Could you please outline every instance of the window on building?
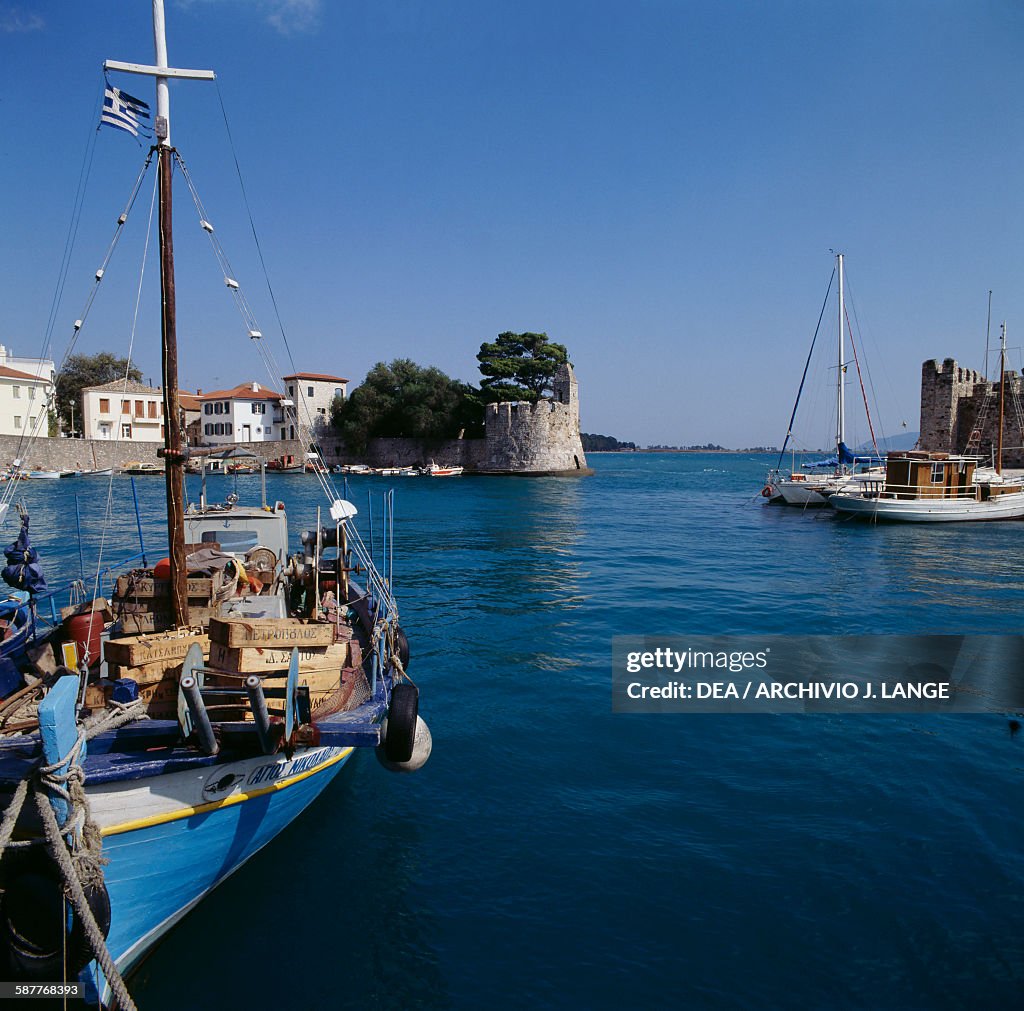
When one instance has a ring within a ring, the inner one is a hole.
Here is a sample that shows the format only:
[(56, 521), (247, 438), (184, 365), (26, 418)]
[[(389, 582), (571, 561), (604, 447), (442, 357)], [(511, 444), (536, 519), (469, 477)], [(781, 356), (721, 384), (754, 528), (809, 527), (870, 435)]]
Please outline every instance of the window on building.
[(326, 415), (326, 408), (320, 407), (316, 409), (319, 415)]
[(231, 405), (229, 401), (223, 401), (223, 413), (230, 413), (231, 409)]
[(15, 429), (22, 429), (22, 416), (14, 416), (14, 425)]
[(157, 401), (150, 401), (148, 404), (148, 417), (152, 419), (157, 418)]
[(206, 403), (203, 408), (206, 415), (211, 415), (213, 412), (213, 405), (210, 403)]
[(334, 397), (344, 397), (344, 392), (342, 388), (335, 388), (334, 393)]
[(121, 427), (121, 437), (125, 439), (132, 439), (132, 425), (127, 423), (123, 423)]
[(36, 388), (31, 385), (28, 389), (28, 400), (35, 400)]
[(12, 394), (14, 399), (21, 399), (21, 387), (17, 385), (12, 387)]
[(294, 440), (295, 436), (295, 430), (294, 426), (289, 426), (290, 428), (290, 438)]
[(205, 434), (208, 436), (213, 434), (213, 425), (210, 423), (206, 423), (204, 429)]
[(110, 402), (109, 398), (101, 398), (99, 402), (99, 409), (101, 414), (105, 414), (110, 412)]
[(121, 405), (121, 414), (130, 414), (130, 401), (126, 400), (122, 400)]
[(144, 402), (140, 400), (135, 400), (135, 417), (140, 418), (144, 417), (145, 409)]
[(213, 405), (215, 414), (223, 414), (223, 406), (221, 402), (217, 402)]
[(160, 429), (160, 433), (161, 439), (165, 439), (165, 426), (161, 423)]
[(225, 434), (229, 435), (233, 434), (233, 427), (232, 423), (226, 423), (224, 427), (225, 427)]
[(295, 393), (294, 392), (294, 386), (289, 386), (288, 388), (288, 392), (290, 397), (294, 397)]
[(312, 386), (308, 386), (307, 389), (307, 395), (310, 399), (314, 397), (314, 389)]
[(224, 427), (223, 423), (217, 423), (214, 425), (215, 435), (223, 435)]
[(36, 424), (36, 417), (29, 417), (29, 428), (30, 432), (34, 432)]
[(281, 440), (285, 440), (286, 436), (286, 429), (282, 427), (280, 430), (280, 438)]

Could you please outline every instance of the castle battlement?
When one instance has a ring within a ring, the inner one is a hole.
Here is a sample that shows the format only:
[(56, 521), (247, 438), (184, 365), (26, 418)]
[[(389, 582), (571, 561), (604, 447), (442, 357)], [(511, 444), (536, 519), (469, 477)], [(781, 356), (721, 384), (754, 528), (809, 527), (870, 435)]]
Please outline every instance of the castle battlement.
[[(1000, 379), (989, 380), (976, 370), (960, 367), (954, 358), (946, 358), (941, 364), (935, 359), (923, 362), (922, 368), (920, 436), (919, 447), (926, 450), (956, 453), (964, 452), (971, 441), (972, 451), (985, 458), (989, 457), (998, 439), (999, 410), (998, 405)], [(1024, 381), (1020, 373), (1008, 369), (1005, 373), (1005, 394), (1008, 402), (1004, 414), (1004, 464), (1013, 467), (1024, 467), (1024, 432), (1021, 425), (1022, 413), (1012, 405), (1024, 395)]]

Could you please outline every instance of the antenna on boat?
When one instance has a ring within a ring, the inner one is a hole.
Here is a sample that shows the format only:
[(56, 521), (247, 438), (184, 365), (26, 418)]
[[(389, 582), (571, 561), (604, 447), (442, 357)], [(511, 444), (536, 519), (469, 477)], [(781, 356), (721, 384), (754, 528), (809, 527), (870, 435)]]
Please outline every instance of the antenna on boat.
[(991, 320), (992, 290), (988, 291), (988, 308), (986, 332), (985, 364), (984, 373), (985, 378), (988, 378), (989, 349), (990, 339)]
[(172, 226), (172, 161), (175, 154), (170, 142), (169, 79), (173, 77), (197, 80), (215, 80), (214, 71), (170, 68), (168, 61), (163, 0), (152, 0), (153, 26), (156, 67), (110, 60), (104, 61), (104, 69), (153, 76), (156, 83), (156, 107), (155, 130), (159, 185), (159, 228), (161, 275), (162, 335), (162, 370), (164, 401), (164, 447), (160, 453), (165, 461), (168, 535), (173, 619), (176, 625), (188, 625), (188, 612), (184, 541), (184, 465), (187, 454), (183, 450), (183, 437), (179, 405)]

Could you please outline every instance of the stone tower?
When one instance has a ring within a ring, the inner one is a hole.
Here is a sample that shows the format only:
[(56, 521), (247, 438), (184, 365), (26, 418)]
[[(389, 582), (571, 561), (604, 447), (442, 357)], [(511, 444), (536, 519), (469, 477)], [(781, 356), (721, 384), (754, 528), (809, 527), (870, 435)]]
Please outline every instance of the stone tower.
[(552, 381), (553, 395), (535, 402), (506, 402), (487, 405), (485, 414), (486, 456), (479, 472), (533, 475), (579, 475), (592, 473), (587, 465), (580, 437), (578, 384), (570, 364), (559, 366)]

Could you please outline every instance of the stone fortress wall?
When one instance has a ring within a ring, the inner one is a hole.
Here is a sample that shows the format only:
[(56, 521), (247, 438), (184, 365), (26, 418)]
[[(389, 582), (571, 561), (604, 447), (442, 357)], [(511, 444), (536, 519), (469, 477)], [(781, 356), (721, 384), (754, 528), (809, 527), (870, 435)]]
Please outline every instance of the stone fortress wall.
[[(578, 384), (571, 366), (563, 365), (553, 379), (553, 397), (531, 402), (490, 404), (485, 409), (485, 438), (431, 441), (408, 439), (371, 439), (366, 452), (358, 457), (346, 452), (342, 443), (327, 435), (319, 441), (322, 455), (329, 467), (337, 463), (366, 463), (372, 466), (416, 466), (434, 461), (441, 466), (463, 466), (467, 472), (516, 475), (581, 475), (590, 474), (580, 439)], [(162, 463), (156, 451), (163, 444), (77, 439), (38, 439), (30, 446), (23, 445), (17, 436), (0, 436), (0, 457), (9, 464), (21, 453), (23, 468), (39, 470), (84, 470), (120, 468), (130, 461)], [(304, 450), (298, 440), (237, 444), (268, 460), (289, 454), (301, 460)]]
[(328, 437), (321, 444), (327, 464), (362, 462), (376, 467), (425, 465), (432, 460), (441, 466), (460, 466), (473, 473), (533, 476), (578, 476), (590, 474), (580, 438), (578, 384), (572, 367), (566, 364), (557, 371), (553, 380), (553, 396), (534, 403), (525, 402), (489, 404), (485, 408), (485, 437), (481, 439), (425, 440), (403, 439), (373, 439), (359, 459), (346, 453), (344, 446)]
[[(972, 452), (987, 462), (991, 459), (998, 440), (1000, 383), (998, 379), (988, 380), (977, 371), (959, 366), (953, 358), (947, 358), (940, 364), (936, 359), (924, 362), (922, 368), (920, 429), (919, 447), (926, 450), (956, 453), (964, 452), (975, 430), (980, 433), (980, 442), (976, 439), (977, 448), (972, 447)], [(1005, 396), (1003, 442), (1003, 465), (1012, 468), (1024, 468), (1024, 376), (1012, 370), (1005, 372)]]
[(588, 471), (580, 437), (578, 384), (571, 366), (567, 364), (560, 367), (553, 380), (553, 396), (534, 403), (500, 403), (487, 405), (485, 410), (486, 456), (480, 471), (490, 473), (539, 474), (572, 474)]

